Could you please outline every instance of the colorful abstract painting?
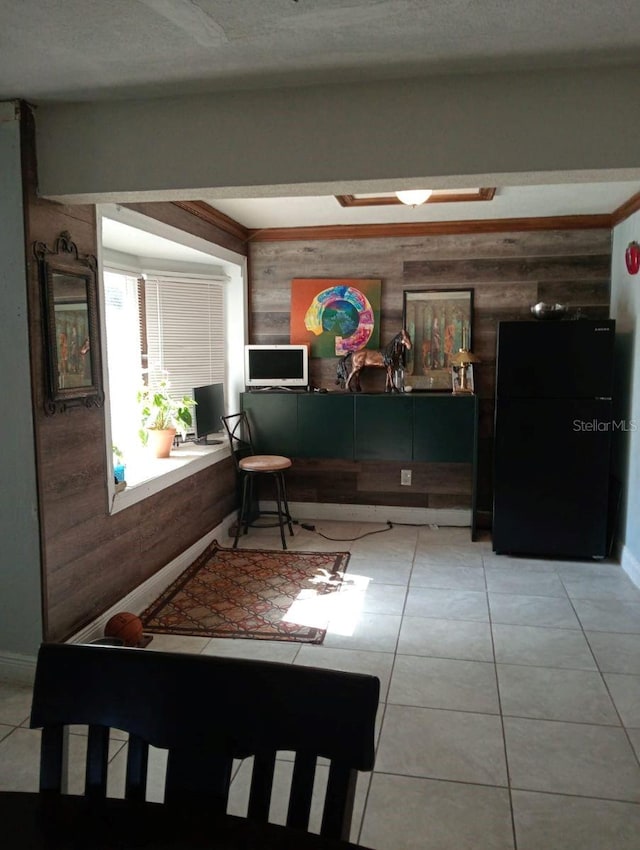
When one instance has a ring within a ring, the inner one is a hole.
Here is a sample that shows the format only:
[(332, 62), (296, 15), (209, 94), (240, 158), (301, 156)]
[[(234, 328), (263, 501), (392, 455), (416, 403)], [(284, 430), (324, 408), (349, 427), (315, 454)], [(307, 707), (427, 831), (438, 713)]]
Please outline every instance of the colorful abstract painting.
[(293, 279), (291, 287), (291, 315), (290, 342), (294, 344), (307, 343), (310, 347), (310, 354), (315, 357), (336, 357), (365, 348), (376, 349), (380, 347), (379, 338), (381, 281), (365, 279)]

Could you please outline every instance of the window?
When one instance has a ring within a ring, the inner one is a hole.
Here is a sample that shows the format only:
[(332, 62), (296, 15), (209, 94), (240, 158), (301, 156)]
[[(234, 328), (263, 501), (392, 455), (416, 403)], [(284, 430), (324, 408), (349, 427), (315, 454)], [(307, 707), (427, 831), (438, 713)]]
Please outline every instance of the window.
[(224, 382), (225, 377), (224, 302), (223, 284), (219, 280), (167, 277), (148, 277), (144, 283), (148, 364), (151, 376), (155, 367), (168, 371), (173, 393), (176, 397), (191, 396), (195, 387), (217, 382)]
[[(187, 232), (118, 205), (104, 204), (97, 208), (100, 239), (99, 261), (102, 281), (99, 287), (105, 379), (105, 452), (109, 471), (114, 459), (114, 471), (107, 480), (111, 514), (120, 511), (228, 457), (229, 445), (199, 446), (189, 442), (174, 449), (169, 459), (156, 459), (141, 444), (139, 436), (140, 419), (137, 394), (144, 380), (166, 368), (174, 396), (192, 395), (194, 387), (223, 381), (225, 388), (225, 403), (228, 411), (239, 410), (239, 396), (243, 389), (243, 349), (247, 332), (247, 257)], [(115, 482), (114, 444), (124, 455), (126, 486)]]
[(105, 271), (104, 275), (107, 363), (112, 443), (129, 459), (138, 448), (139, 442), (136, 429), (137, 415), (136, 394), (142, 382), (141, 341), (141, 319), (138, 307), (138, 278), (120, 273)]
[(128, 466), (127, 481), (132, 483), (145, 477), (147, 473), (136, 473), (131, 464), (142, 451), (138, 433), (140, 422), (137, 393), (143, 383), (154, 384), (162, 374), (168, 372), (172, 395), (177, 398), (193, 395), (193, 387), (225, 381), (225, 328), (223, 279), (212, 277), (150, 275), (138, 277), (114, 270), (104, 270), (106, 344), (112, 442), (123, 454)]

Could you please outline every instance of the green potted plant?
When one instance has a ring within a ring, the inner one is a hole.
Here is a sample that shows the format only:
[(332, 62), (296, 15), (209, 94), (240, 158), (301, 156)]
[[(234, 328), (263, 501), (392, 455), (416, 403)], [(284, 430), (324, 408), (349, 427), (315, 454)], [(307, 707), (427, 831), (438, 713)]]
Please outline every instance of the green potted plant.
[(169, 392), (170, 385), (167, 372), (163, 372), (163, 377), (151, 386), (145, 386), (138, 391), (137, 398), (141, 408), (141, 426), (139, 433), (143, 445), (151, 445), (156, 457), (169, 457), (172, 444), (178, 430), (184, 436), (193, 423), (191, 410), (196, 401), (186, 395), (179, 400), (173, 399)]

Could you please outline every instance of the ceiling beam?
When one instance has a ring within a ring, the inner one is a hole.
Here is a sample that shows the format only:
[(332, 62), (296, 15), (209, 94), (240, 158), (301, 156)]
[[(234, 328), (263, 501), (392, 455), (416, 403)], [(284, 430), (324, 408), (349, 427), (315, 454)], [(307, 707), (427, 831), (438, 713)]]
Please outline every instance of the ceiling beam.
[(628, 108), (637, 100), (639, 66), (576, 68), (505, 73), (455, 74), (400, 80), (213, 93), (185, 97), (38, 104), (36, 116), (40, 196), (66, 203), (136, 202), (144, 200), (185, 201), (201, 198), (275, 197), (389, 192), (410, 184), (450, 188), (533, 185), (590, 180), (635, 180), (640, 176), (640, 111)]

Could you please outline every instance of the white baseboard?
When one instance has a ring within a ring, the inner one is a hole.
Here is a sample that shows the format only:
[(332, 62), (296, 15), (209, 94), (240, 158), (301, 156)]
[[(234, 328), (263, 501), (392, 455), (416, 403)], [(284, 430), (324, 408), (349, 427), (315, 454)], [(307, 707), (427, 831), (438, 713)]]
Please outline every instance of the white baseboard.
[(622, 568), (627, 574), (636, 586), (640, 588), (640, 562), (624, 544), (621, 547), (619, 560)]
[(221, 523), (164, 567), (128, 594), (117, 603), (71, 637), (67, 642), (74, 643), (85, 643), (104, 636), (104, 627), (108, 620), (116, 613), (123, 611), (139, 614), (173, 582), (205, 549), (215, 539), (220, 541), (221, 545), (226, 545), (225, 539), (227, 535), (229, 524), (235, 519), (235, 512), (224, 519)]
[[(471, 527), (471, 511), (464, 509), (437, 509), (355, 504), (290, 502), (289, 506), (293, 519), (304, 519), (371, 522), (390, 522), (432, 525)], [(276, 510), (275, 502), (264, 501), (259, 504), (263, 510)]]
[[(408, 508), (395, 506), (376, 506), (352, 504), (290, 502), (290, 509), (295, 519), (305, 519), (371, 522), (400, 522), (416, 524), (466, 527), (471, 525), (471, 514), (469, 510), (449, 509)], [(235, 520), (235, 512), (226, 517), (218, 526), (182, 553), (175, 559), (70, 638), (70, 643), (85, 643), (103, 636), (105, 623), (116, 613), (123, 611), (139, 614), (156, 598), (194, 561), (215, 538), (223, 545), (227, 545), (228, 528)], [(261, 507), (266, 510), (275, 510), (275, 503), (261, 502)], [(0, 657), (0, 675), (2, 669)]]
[(35, 677), (36, 657), (8, 652), (3, 652), (0, 656), (0, 680), (15, 683), (32, 685)]

